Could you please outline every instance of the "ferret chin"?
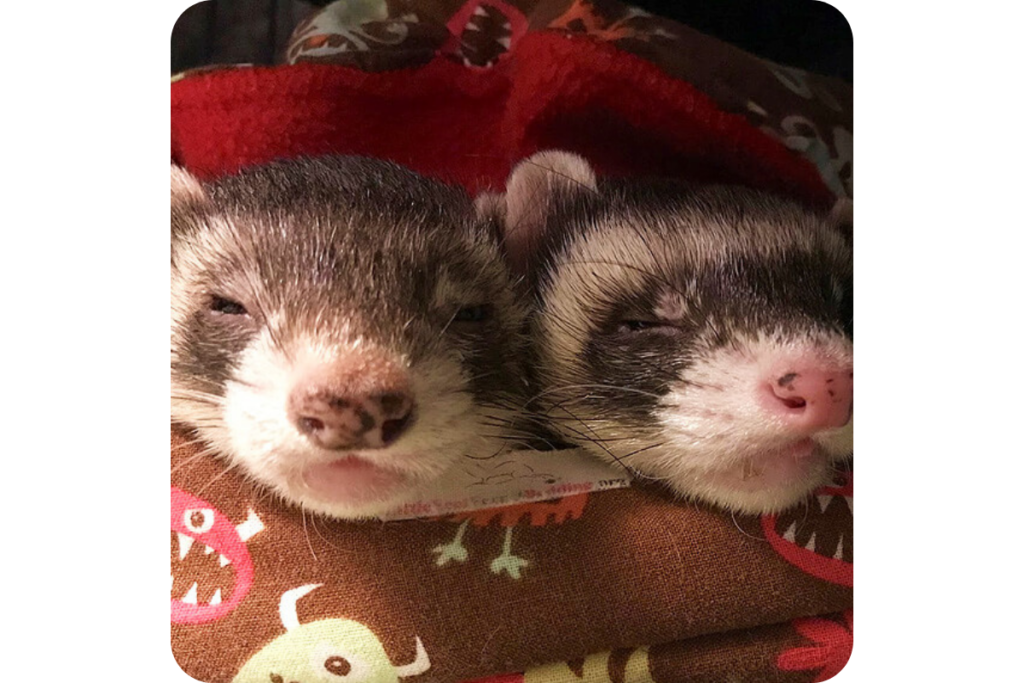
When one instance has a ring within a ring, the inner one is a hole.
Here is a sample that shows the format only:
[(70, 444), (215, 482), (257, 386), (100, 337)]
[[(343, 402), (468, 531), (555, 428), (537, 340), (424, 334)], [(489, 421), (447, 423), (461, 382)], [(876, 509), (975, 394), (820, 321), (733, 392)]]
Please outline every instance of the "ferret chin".
[(487, 231), (464, 192), (386, 162), (352, 157), (323, 157), (262, 165), (205, 185), (182, 169), (172, 167), (172, 407), (171, 420), (192, 429), (199, 438), (257, 485), (306, 510), (345, 519), (373, 517), (417, 496), (467, 455), (480, 457), (501, 451), (519, 430), (525, 314), (498, 249), (498, 234)]
[(584, 159), (566, 152), (546, 151), (527, 159), (513, 170), (503, 196), (488, 195), (477, 204), (504, 228), (509, 264), (531, 285), (536, 310), (531, 318), (536, 391), (528, 404), (558, 436), (645, 479), (658, 480), (680, 495), (748, 514), (773, 513), (801, 502), (815, 488), (830, 481), (838, 463), (852, 455), (853, 356), (852, 333), (852, 204), (841, 200), (830, 213), (820, 213), (773, 195), (739, 187), (690, 185), (669, 180), (599, 179)]

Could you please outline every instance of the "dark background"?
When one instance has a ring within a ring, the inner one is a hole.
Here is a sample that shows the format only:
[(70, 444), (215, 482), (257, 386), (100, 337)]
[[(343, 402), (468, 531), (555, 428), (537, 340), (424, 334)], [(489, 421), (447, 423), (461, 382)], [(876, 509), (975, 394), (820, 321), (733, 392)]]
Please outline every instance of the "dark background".
[[(664, 17), (672, 19), (776, 62), (853, 82), (852, 30), (841, 13), (826, 3), (813, 0), (633, 0), (627, 3)], [(241, 63), (272, 64), (284, 48), (295, 24), (319, 6), (329, 4), (330, 0), (208, 0), (192, 6), (181, 15), (172, 30), (171, 68), (173, 73), (189, 68), (217, 63)]]

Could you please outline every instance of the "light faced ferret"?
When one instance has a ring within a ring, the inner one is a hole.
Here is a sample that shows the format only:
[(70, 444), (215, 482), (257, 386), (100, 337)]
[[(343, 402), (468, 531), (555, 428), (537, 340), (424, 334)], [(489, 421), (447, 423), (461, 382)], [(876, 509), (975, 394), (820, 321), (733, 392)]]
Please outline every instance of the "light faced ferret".
[(503, 226), (509, 262), (529, 282), (535, 297), (532, 331), (537, 392), (529, 404), (557, 435), (644, 478), (661, 481), (678, 494), (746, 513), (768, 513), (794, 505), (831, 478), (834, 464), (852, 454), (852, 204), (841, 200), (830, 214), (817, 213), (785, 199), (741, 187), (697, 186), (664, 180), (598, 179), (586, 160), (563, 151), (538, 152), (512, 170), (504, 195), (481, 195), (477, 205)]

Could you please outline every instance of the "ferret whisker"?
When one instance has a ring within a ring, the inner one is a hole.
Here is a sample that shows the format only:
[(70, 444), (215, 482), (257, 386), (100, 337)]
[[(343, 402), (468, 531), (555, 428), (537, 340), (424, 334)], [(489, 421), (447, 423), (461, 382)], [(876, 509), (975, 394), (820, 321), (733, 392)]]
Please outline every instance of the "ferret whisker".
[(481, 461), (486, 460), (490, 460), (496, 457), (506, 450), (506, 447), (503, 445), (493, 452), (488, 455), (482, 456), (475, 455), (467, 453), (463, 453), (462, 458), (469, 460), (476, 460)]
[[(597, 434), (593, 433), (594, 439), (589, 439), (590, 442), (595, 444), (608, 454), (612, 459), (629, 472), (633, 474), (633, 469), (628, 464), (621, 462), (621, 460), (598, 440), (593, 440), (597, 438)], [(588, 429), (591, 429), (585, 421), (577, 419), (579, 423)]]
[(303, 529), (307, 544), (314, 562), (318, 562), (318, 559), (313, 548), (306, 523), (306, 513), (305, 506), (303, 503), (300, 508)]
[(187, 401), (217, 406), (223, 406), (224, 400), (221, 396), (201, 391), (180, 389), (178, 390), (172, 390), (170, 396), (172, 400)]
[(743, 535), (755, 541), (766, 543), (770, 542), (764, 537), (755, 536), (747, 532), (741, 527), (736, 518), (736, 510), (730, 510), (730, 517), (735, 528)]
[[(204, 459), (214, 455), (215, 451), (210, 448), (203, 448), (198, 452), (172, 467), (170, 471), (172, 475), (181, 469), (188, 466), (198, 460)], [(192, 445), (190, 444), (182, 444), (185, 445)]]
[[(341, 546), (331, 542), (319, 529), (316, 523), (320, 515), (311, 515), (310, 524), (314, 531), (326, 545), (336, 550), (344, 550)], [(325, 524), (328, 520), (320, 518)]]
[[(220, 389), (219, 383), (211, 379), (203, 377), (192, 377), (189, 381), (196, 384), (208, 386), (213, 390), (216, 391)], [(172, 393), (178, 391), (194, 391), (198, 393), (212, 393), (201, 389), (197, 389), (190, 387), (176, 387), (172, 385), (171, 389)]]
[(201, 445), (201, 443), (194, 439), (190, 439), (176, 444), (172, 443), (171, 446), (171, 452), (172, 454), (178, 451), (189, 448), (196, 447), (197, 445)]
[(643, 452), (649, 450), (661, 447), (661, 446), (665, 445), (665, 442), (658, 442), (642, 447), (631, 452), (625, 455), (620, 456), (620, 460), (624, 460), (635, 455)]
[(199, 490), (194, 493), (195, 497), (200, 497), (202, 493), (212, 485), (236, 468), (240, 464), (237, 462), (232, 462), (219, 473), (206, 482)]

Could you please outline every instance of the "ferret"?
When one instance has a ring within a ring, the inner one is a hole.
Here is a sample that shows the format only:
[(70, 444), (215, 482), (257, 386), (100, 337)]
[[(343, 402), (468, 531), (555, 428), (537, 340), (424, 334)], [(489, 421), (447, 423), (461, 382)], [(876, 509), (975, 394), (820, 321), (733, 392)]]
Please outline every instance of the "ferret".
[(481, 223), (465, 190), (424, 177), (390, 162), (356, 157), (325, 157), (273, 162), (206, 184), (182, 168), (171, 166), (171, 416), (259, 486), (306, 510), (341, 519), (372, 518), (411, 498), (442, 476), (460, 457), (493, 455), (509, 444), (521, 385), (525, 311), (500, 254), (498, 236)]
[(513, 270), (525, 278), (535, 295), (531, 326), (536, 389), (528, 405), (559, 437), (635, 474), (640, 481), (655, 479), (678, 495), (742, 513), (765, 514), (793, 506), (831, 479), (838, 463), (852, 454), (852, 202), (840, 199), (830, 213), (811, 210), (789, 200), (743, 187), (691, 185), (680, 181), (597, 178), (588, 161), (568, 152), (544, 151), (518, 164), (509, 176), (503, 195), (485, 193), (476, 199), (479, 210), (503, 227), (507, 257)]

